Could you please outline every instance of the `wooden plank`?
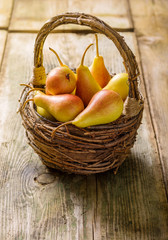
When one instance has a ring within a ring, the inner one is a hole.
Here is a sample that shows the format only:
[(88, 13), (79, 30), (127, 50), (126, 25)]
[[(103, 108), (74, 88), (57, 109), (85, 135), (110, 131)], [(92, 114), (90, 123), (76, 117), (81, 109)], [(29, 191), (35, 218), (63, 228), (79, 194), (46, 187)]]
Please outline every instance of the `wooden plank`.
[(13, 4), (13, 0), (1, 0), (0, 3), (0, 28), (8, 28), (10, 19), (10, 17), (12, 10)]
[(167, 56), (168, 50), (168, 14), (167, 16), (168, 8), (168, 1), (164, 0), (148, 1), (141, 1), (140, 5), (137, 5), (137, 2), (133, 0), (130, 1), (133, 15), (133, 19), (135, 27), (137, 34), (141, 57), (143, 70), (145, 78), (145, 82), (148, 99), (150, 107), (151, 114), (156, 136), (162, 167), (163, 169), (164, 179), (167, 191), (167, 197), (168, 195), (168, 163), (167, 159), (168, 153), (167, 141), (168, 137), (168, 113), (167, 109), (168, 95), (168, 76), (167, 72), (168, 66), (168, 60)]
[[(14, 10), (12, 16), (12, 20), (10, 26), (10, 31), (37, 31), (41, 28), (45, 21), (58, 14), (69, 12), (83, 12), (87, 13), (92, 14), (100, 18), (109, 24), (113, 27), (120, 29), (131, 29), (132, 27), (131, 21), (128, 12), (128, 5), (126, 0), (116, 1), (118, 0), (100, 0), (98, 5), (94, 3), (96, 2), (88, 0), (87, 1), (77, 0), (79, 1), (71, 0), (61, 0), (63, 1), (45, 0), (41, 1), (41, 0), (19, 0), (15, 1)], [(55, 30), (57, 31), (70, 30), (85, 30), (90, 28), (75, 25), (62, 25)]]
[(7, 31), (3, 30), (0, 30), (0, 44), (1, 42), (0, 47), (0, 67), (2, 62), (4, 50), (7, 36)]
[[(37, 156), (27, 144), (20, 118), (16, 113), (18, 97), (21, 89), (19, 83), (28, 81), (32, 73), (33, 49), (35, 34), (26, 34), (10, 33), (8, 39), (6, 50), (1, 73), (0, 92), (0, 106), (1, 112), (0, 119), (1, 123), (0, 134), (0, 217), (0, 239), (40, 239), (79, 240), (90, 239), (103, 240), (142, 239), (166, 239), (167, 207), (164, 187), (154, 134), (151, 124), (147, 104), (145, 108), (143, 123), (140, 128), (137, 141), (129, 157), (120, 168), (116, 176), (111, 172), (90, 176), (77, 176), (48, 170), (40, 161)], [(50, 34), (45, 45), (44, 58), (47, 71), (58, 64), (53, 54), (48, 49), (49, 45), (57, 50), (65, 64), (73, 67), (79, 65), (83, 49), (94, 39), (94, 35), (62, 34)], [(105, 57), (106, 66), (113, 72), (119, 72), (124, 70), (122, 60), (113, 43), (103, 36), (99, 36), (100, 53)], [(137, 56), (136, 40), (133, 33), (124, 33), (127, 42)], [(96, 51), (90, 49), (86, 56), (85, 63), (89, 65)]]

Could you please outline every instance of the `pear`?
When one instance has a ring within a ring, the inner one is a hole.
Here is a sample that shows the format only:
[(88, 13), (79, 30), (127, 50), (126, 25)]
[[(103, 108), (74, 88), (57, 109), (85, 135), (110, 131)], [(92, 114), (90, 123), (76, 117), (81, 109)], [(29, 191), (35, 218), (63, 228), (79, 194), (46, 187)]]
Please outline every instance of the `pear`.
[(71, 94), (74, 95), (76, 94), (76, 87)]
[(120, 95), (123, 100), (124, 101), (128, 95), (129, 91), (128, 78), (128, 74), (126, 73), (118, 73), (120, 74), (116, 74), (103, 89), (107, 89), (112, 90), (116, 92)]
[[(38, 106), (36, 106), (36, 110), (38, 114), (51, 121), (55, 121), (55, 118), (48, 112), (43, 108)], [(37, 94), (44, 95), (45, 95), (45, 93), (41, 91), (44, 91), (44, 88), (34, 88), (30, 85), (26, 84), (20, 84), (21, 86), (25, 86), (31, 89), (27, 92), (26, 96), (27, 95), (28, 97), (29, 93), (32, 93), (30, 92), (34, 91), (34, 95), (39, 95)], [(34, 99), (28, 99), (24, 104), (23, 106), (22, 106), (24, 110), (24, 108), (27, 102), (32, 101), (34, 101)], [(19, 108), (18, 113), (20, 110)]]
[[(36, 110), (38, 114), (51, 121), (55, 121), (55, 118), (47, 111), (43, 108), (38, 106), (36, 106)], [(44, 95), (46, 94), (40, 91), (37, 91), (37, 90), (33, 93), (36, 95), (40, 94)]]
[(90, 65), (90, 69), (89, 67), (91, 73), (94, 78), (99, 84), (102, 88), (105, 87), (111, 78), (111, 77), (106, 67), (105, 66), (103, 57), (99, 55), (98, 44), (98, 38), (97, 34), (95, 34), (96, 40), (96, 55), (91, 66)]
[(82, 101), (78, 96), (70, 94), (63, 94), (52, 96), (54, 95), (45, 95), (39, 94), (34, 96), (34, 103), (38, 106), (43, 108), (48, 112), (57, 120), (63, 122), (69, 121), (75, 118), (84, 108), (83, 102)]
[(76, 93), (76, 95), (80, 97), (82, 100), (84, 104), (84, 106), (87, 106), (89, 102), (95, 93), (96, 93), (101, 90), (101, 88), (97, 82), (93, 77), (88, 67), (83, 65), (85, 55), (90, 46), (94, 45), (92, 44), (90, 44), (86, 49), (84, 52), (82, 57), (80, 66), (78, 67), (76, 71), (77, 75)]
[(50, 50), (54, 52), (57, 57), (60, 64), (60, 67), (57, 67), (51, 70), (47, 76), (46, 83), (46, 93), (49, 94), (53, 95), (67, 93), (72, 93), (76, 86), (76, 76), (75, 74), (67, 65), (63, 64), (58, 55), (54, 50), (50, 48)]
[(48, 112), (43, 108), (38, 106), (36, 106), (36, 110), (38, 114), (47, 119), (51, 121), (55, 121), (55, 118)]
[(123, 101), (119, 94), (111, 90), (101, 90), (94, 95), (88, 105), (71, 123), (76, 126), (82, 128), (84, 128), (90, 126), (102, 124), (106, 124), (111, 122), (114, 121), (119, 118), (122, 113), (123, 109)]

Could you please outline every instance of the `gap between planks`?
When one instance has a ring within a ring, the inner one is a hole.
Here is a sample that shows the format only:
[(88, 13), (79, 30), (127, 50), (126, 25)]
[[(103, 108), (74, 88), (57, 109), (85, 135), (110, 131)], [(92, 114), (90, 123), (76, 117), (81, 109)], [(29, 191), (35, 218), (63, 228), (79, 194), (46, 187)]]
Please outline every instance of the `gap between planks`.
[[(8, 32), (4, 30), (0, 30), (0, 32), (4, 32), (3, 33), (0, 37), (1, 41), (1, 45), (2, 47), (0, 51), (1, 52), (0, 61), (0, 71), (1, 69), (1, 68), (4, 56), (6, 46), (7, 40), (7, 38)], [(2, 42), (3, 39), (3, 44)]]
[(0, 31), (3, 30), (1, 31), (6, 31), (5, 42), (4, 43), (2, 55), (0, 61), (0, 70), (1, 72), (1, 68), (3, 61), (6, 47), (8, 36), (10, 23), (11, 21), (14, 8), (14, 4), (15, 0), (12, 0), (10, 12), (9, 18), (8, 25), (7, 27), (0, 27)]

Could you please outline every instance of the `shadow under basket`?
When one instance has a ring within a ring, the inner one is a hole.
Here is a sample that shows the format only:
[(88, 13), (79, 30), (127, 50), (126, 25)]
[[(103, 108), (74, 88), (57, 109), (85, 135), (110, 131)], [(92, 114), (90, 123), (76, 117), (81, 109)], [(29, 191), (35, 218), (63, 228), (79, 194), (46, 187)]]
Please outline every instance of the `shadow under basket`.
[(50, 20), (46, 22), (37, 35), (35, 43), (34, 56), (34, 61), (33, 78), (28, 82), (34, 87), (44, 86), (46, 77), (45, 70), (43, 66), (43, 44), (48, 34), (55, 28), (62, 24), (79, 24), (88, 26), (94, 31), (103, 34), (107, 37), (112, 40), (122, 56), (124, 65), (129, 77), (129, 95), (124, 104), (124, 110), (122, 116), (114, 122), (108, 124), (93, 126), (85, 128), (79, 128), (71, 124), (66, 126), (62, 126), (57, 130), (52, 139), (52, 133), (56, 127), (63, 123), (59, 122), (52, 122), (38, 115), (32, 102), (28, 102), (24, 108), (21, 108), (30, 95), (28, 93), (30, 87), (25, 87), (22, 92), (20, 100), (20, 113), (29, 143), (34, 150), (40, 157), (43, 163), (49, 167), (70, 173), (83, 174), (85, 175), (104, 172), (111, 169), (116, 173), (119, 167), (128, 155), (136, 139), (137, 131), (140, 125), (142, 117), (144, 102), (138, 88), (137, 78), (139, 75), (139, 69), (134, 55), (125, 42), (123, 37), (103, 21), (93, 16), (82, 13), (66, 13), (64, 14), (55, 16)]

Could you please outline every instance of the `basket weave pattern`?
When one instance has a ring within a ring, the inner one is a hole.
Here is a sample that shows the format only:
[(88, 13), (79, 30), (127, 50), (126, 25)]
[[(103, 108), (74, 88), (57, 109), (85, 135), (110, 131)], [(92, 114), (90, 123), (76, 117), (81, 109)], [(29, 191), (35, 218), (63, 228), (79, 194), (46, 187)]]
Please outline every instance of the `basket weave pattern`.
[[(94, 126), (81, 129), (73, 125), (61, 126), (52, 139), (51, 135), (54, 129), (62, 123), (58, 122), (52, 122), (38, 115), (32, 102), (27, 104), (24, 110), (20, 107), (20, 112), (24, 126), (26, 130), (26, 134), (30, 144), (35, 151), (40, 157), (43, 163), (49, 167), (58, 169), (69, 173), (86, 174), (84, 175), (102, 172), (113, 169), (115, 174), (119, 167), (127, 156), (136, 139), (137, 131), (141, 122), (143, 110), (143, 100), (138, 88), (137, 78), (139, 72), (135, 57), (121, 36), (113, 29), (104, 22), (93, 16), (81, 13), (66, 13), (53, 18), (43, 25), (36, 38), (34, 54), (34, 74), (31, 83), (34, 86), (39, 86), (39, 81), (43, 86), (45, 77), (45, 69), (43, 66), (43, 45), (47, 36), (53, 29), (62, 24), (66, 24), (71, 23), (76, 24), (80, 24), (88, 26), (95, 31), (103, 34), (112, 40), (118, 49), (123, 58), (124, 64), (129, 76), (129, 96), (125, 104), (123, 115), (117, 120), (109, 124)], [(29, 88), (25, 87), (21, 95), (20, 101), (21, 107), (28, 98), (27, 93)]]

